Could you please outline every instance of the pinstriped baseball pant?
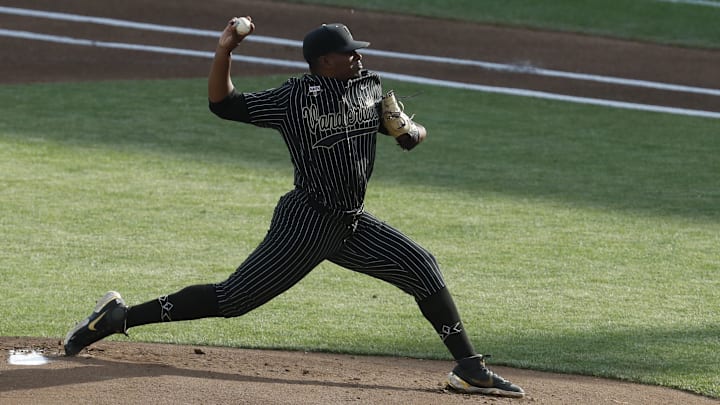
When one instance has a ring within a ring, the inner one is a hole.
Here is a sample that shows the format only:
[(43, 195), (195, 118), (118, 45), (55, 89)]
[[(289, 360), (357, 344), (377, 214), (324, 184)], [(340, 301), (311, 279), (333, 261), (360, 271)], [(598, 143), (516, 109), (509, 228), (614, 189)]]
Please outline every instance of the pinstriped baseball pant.
[(319, 212), (309, 204), (308, 196), (304, 191), (297, 189), (283, 195), (275, 209), (268, 233), (260, 244), (227, 280), (215, 285), (221, 315), (225, 317), (240, 316), (262, 305), (292, 287), (323, 261), (328, 260), (342, 267), (368, 275), (395, 285), (419, 301), (444, 288), (445, 284), (435, 258), (430, 253), (399, 231), (365, 212), (357, 216), (355, 226), (349, 226), (333, 214)]

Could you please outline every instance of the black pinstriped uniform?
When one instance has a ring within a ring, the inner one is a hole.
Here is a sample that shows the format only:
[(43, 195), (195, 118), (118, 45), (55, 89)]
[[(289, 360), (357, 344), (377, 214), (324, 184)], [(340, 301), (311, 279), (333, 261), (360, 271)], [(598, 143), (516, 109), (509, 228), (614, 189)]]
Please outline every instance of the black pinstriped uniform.
[[(230, 317), (240, 316), (264, 304), (296, 284), (321, 262), (328, 260), (338, 265), (388, 282), (414, 297), (422, 314), (431, 324), (457, 363), (448, 377), (448, 385), (462, 392), (477, 392), (522, 398), (524, 391), (486, 368), (484, 360), (487, 356), (478, 355), (470, 341), (451, 295), (446, 287), (435, 258), (427, 251), (397, 230), (364, 211), (364, 197), (373, 171), (378, 131), (386, 133), (382, 126), (380, 106), (383, 94), (380, 79), (376, 74), (363, 70), (355, 77), (345, 80), (309, 74), (290, 79), (280, 87), (257, 92), (240, 94), (234, 90), (220, 102), (210, 104), (210, 109), (220, 117), (277, 130), (282, 136), (288, 148), (294, 168), (294, 189), (280, 198), (265, 238), (228, 279), (220, 283), (191, 285), (169, 295), (128, 307), (117, 292), (108, 292), (92, 314), (69, 332), (64, 343), (66, 354), (73, 355), (99, 339), (141, 325), (221, 316)], [(368, 46), (368, 42), (354, 40), (345, 24), (324, 24), (307, 34), (303, 41), (303, 55), (311, 68), (320, 56), (336, 53), (344, 55), (359, 67), (360, 55), (355, 52)], [(404, 149), (411, 149), (426, 136), (424, 129), (420, 132), (404, 134), (398, 141)], [(209, 81), (209, 94), (217, 90), (222, 67), (214, 64)], [(218, 46), (228, 42), (227, 27)]]
[(308, 74), (290, 79), (280, 87), (263, 91), (241, 94), (234, 91), (223, 101), (210, 104), (211, 110), (223, 118), (278, 130), (287, 145), (294, 168), (295, 189), (279, 199), (267, 234), (262, 242), (227, 280), (215, 286), (221, 314), (227, 317), (239, 316), (265, 303), (290, 288), (325, 259), (338, 265), (391, 283), (420, 301), (444, 288), (445, 284), (435, 259), (431, 254), (399, 231), (364, 211), (364, 198), (374, 164), (377, 132), (380, 127), (379, 103), (382, 95), (380, 78), (374, 73), (362, 71), (359, 77), (343, 80)]

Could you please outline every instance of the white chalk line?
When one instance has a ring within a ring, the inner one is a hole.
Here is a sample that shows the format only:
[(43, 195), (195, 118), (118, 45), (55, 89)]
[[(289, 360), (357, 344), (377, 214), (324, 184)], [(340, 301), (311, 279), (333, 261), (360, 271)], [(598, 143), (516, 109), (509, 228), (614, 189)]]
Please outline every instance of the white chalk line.
[[(81, 46), (139, 51), (167, 54), (181, 56), (188, 56), (206, 58), (214, 58), (214, 52), (192, 50), (186, 49), (157, 46), (137, 44), (103, 41), (35, 33), (34, 32), (0, 29), (0, 36), (4, 36), (16, 38)], [(287, 67), (296, 68), (305, 68), (308, 64), (298, 62), (239, 55), (233, 55), (233, 59), (245, 62)]]
[[(591, 98), (571, 96), (532, 90), (481, 85), (393, 73), (378, 71), (377, 73), (385, 78), (400, 81), (451, 88), (517, 96), (529, 97), (599, 106), (699, 117), (720, 119), (720, 112), (697, 110), (654, 105), (650, 105)], [(43, 34), (39, 34), (31, 32), (0, 29), (0, 36), (5, 36), (73, 45), (158, 53), (174, 55), (198, 57), (210, 59), (214, 58), (214, 52), (135, 44), (101, 41)], [(278, 59), (238, 55), (233, 55), (233, 60), (243, 62), (302, 69), (307, 69), (306, 62), (296, 62)]]
[[(539, 68), (528, 65), (506, 64), (464, 59), (369, 49), (363, 49), (362, 54), (391, 58), (436, 63), (478, 67), (485, 69), (506, 73), (517, 73), (576, 80), (597, 82), (627, 86), (649, 88), (658, 90), (682, 92), (716, 96), (720, 96), (720, 89), (715, 89), (658, 82), (581, 73), (577, 73)], [(99, 17), (0, 6), (0, 13), (10, 14), (23, 16), (102, 25), (169, 33), (216, 38), (220, 35), (218, 31), (196, 29), (183, 27), (170, 26)], [(255, 35), (247, 36), (246, 41), (301, 48), (302, 41)]]
[(694, 5), (707, 6), (712, 7), (716, 7), (720, 8), (720, 2), (716, 1), (704, 0), (657, 0), (655, 1), (663, 2), (676, 3)]

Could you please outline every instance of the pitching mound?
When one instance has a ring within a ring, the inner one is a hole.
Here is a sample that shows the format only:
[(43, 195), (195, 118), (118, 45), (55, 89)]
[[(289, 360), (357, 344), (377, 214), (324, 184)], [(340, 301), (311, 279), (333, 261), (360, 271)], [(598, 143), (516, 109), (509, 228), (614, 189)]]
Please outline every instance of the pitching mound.
[(447, 404), (531, 402), (549, 404), (646, 404), (663, 403), (686, 404), (718, 404), (715, 400), (680, 391), (589, 377), (544, 373), (493, 366), (495, 371), (523, 387), (528, 395), (523, 400), (458, 394), (445, 388), (444, 376), (452, 368), (452, 362), (383, 357), (371, 357), (318, 353), (253, 350), (212, 347), (118, 342), (103, 342), (93, 345), (75, 357), (65, 357), (60, 349), (59, 340), (31, 338), (6, 338), (0, 338), (3, 360), (0, 364), (0, 403), (145, 403), (166, 404), (192, 403), (215, 404), (244, 403), (253, 404), (330, 404), (346, 402), (369, 404)]

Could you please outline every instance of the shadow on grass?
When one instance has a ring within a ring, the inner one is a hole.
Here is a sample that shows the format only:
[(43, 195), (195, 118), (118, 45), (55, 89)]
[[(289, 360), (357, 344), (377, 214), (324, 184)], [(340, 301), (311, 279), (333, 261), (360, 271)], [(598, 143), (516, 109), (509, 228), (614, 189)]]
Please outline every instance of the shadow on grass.
[[(720, 330), (716, 324), (703, 327), (683, 327), (671, 328), (664, 326), (641, 328), (614, 328), (610, 330), (589, 330), (585, 333), (572, 333), (528, 331), (525, 336), (515, 339), (506, 338), (489, 343), (493, 349), (497, 348), (497, 355), (492, 360), (504, 365), (570, 374), (579, 374), (666, 386), (711, 396), (716, 398), (720, 396), (717, 383), (718, 367), (720, 363), (720, 342), (717, 337)], [(503, 357), (512, 357), (519, 360), (504, 361)]]
[[(515, 196), (604, 209), (632, 211), (641, 215), (677, 216), (715, 222), (720, 219), (720, 144), (717, 120), (635, 112), (525, 99), (434, 89), (443, 103), (426, 103), (428, 97), (412, 102), (431, 134), (426, 143), (411, 153), (402, 153), (391, 139), (380, 136), (374, 182), (403, 185), (413, 184), (464, 192), (479, 197), (491, 194)], [(286, 147), (276, 132), (217, 119), (207, 108), (204, 79), (171, 81), (119, 82), (1, 87), (0, 96), (10, 104), (0, 115), (0, 129), (5, 137), (33, 138), (79, 146), (158, 154), (176, 159), (245, 164), (290, 176), (292, 172)], [(258, 89), (277, 86), (283, 79), (272, 78), (243, 79), (239, 84)]]

